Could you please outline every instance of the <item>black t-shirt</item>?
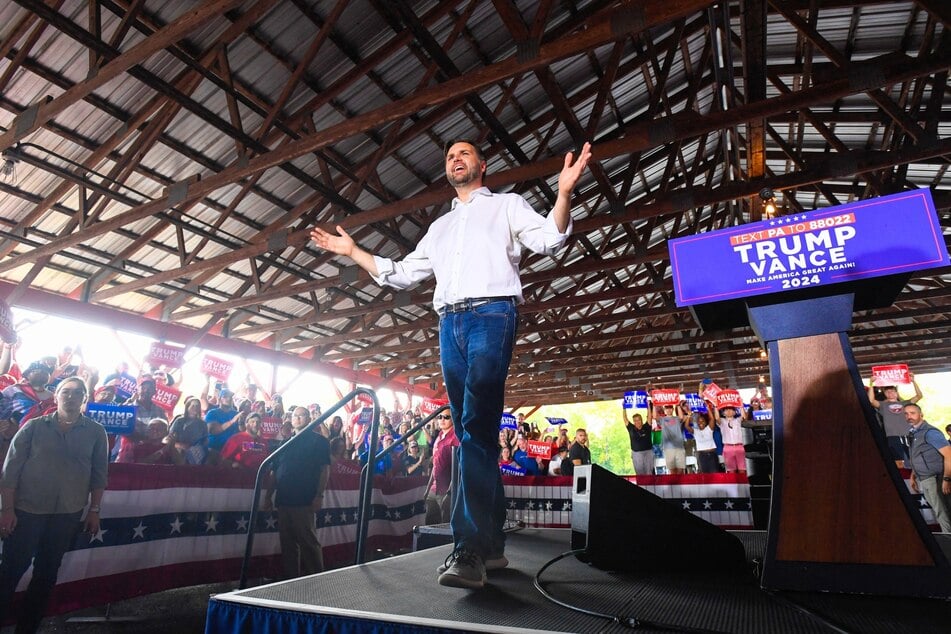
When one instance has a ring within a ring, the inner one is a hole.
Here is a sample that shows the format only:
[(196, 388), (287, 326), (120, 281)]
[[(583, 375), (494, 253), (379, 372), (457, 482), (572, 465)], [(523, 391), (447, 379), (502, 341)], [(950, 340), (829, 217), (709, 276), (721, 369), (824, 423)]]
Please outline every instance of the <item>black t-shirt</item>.
[(632, 451), (639, 451), (652, 450), (651, 429), (650, 425), (644, 423), (641, 427), (639, 431), (635, 425), (630, 424), (626, 427), (630, 437), (630, 445)]
[(331, 464), (329, 442), (324, 436), (312, 431), (306, 431), (302, 438), (292, 437), (293, 443), (276, 458), (277, 465), (275, 466), (276, 490), (275, 503), (277, 507), (309, 506), (316, 495), (321, 469)]
[(561, 475), (566, 476), (573, 476), (573, 470), (575, 465), (571, 462), (570, 458), (566, 457), (561, 461), (560, 467)]
[(573, 460), (579, 459), (582, 465), (591, 464), (591, 457), (590, 450), (586, 447), (578, 443), (573, 443), (569, 449), (569, 453), (568, 458), (562, 461), (561, 467), (562, 475), (572, 476), (575, 465)]

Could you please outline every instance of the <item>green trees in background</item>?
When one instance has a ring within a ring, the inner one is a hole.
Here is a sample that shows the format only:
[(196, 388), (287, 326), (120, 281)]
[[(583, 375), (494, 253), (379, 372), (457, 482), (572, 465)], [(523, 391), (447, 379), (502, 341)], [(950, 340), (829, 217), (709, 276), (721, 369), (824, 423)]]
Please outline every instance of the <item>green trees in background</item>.
[(621, 409), (621, 395), (617, 400), (608, 402), (598, 402), (545, 406), (527, 419), (537, 424), (543, 435), (556, 432), (545, 432), (548, 422), (545, 417), (563, 418), (567, 420), (569, 438), (573, 440), (575, 429), (584, 427), (588, 432), (592, 461), (618, 475), (626, 475), (632, 472), (629, 437), (624, 427)]
[[(573, 439), (575, 429), (582, 427), (588, 430), (592, 461), (620, 476), (632, 473), (628, 435), (624, 427), (621, 409), (621, 394), (617, 399), (607, 402), (597, 402), (544, 406), (527, 419), (538, 424), (543, 436), (547, 433), (557, 434), (557, 431), (545, 432), (549, 422), (544, 417), (565, 418), (570, 438)], [(916, 379), (924, 395), (920, 403), (926, 418), (931, 424), (943, 430), (946, 425), (951, 424), (951, 373), (916, 374)], [(902, 397), (910, 397), (915, 393), (910, 386), (901, 386), (900, 393)], [(647, 410), (639, 410), (646, 415)]]

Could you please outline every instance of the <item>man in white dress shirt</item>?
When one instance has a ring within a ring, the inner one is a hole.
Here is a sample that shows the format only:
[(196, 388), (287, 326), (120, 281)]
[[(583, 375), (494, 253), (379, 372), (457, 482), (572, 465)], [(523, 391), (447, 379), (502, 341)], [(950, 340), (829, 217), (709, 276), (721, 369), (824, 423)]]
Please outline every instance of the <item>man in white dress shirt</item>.
[(479, 148), (469, 140), (453, 140), (445, 146), (446, 177), (457, 193), (450, 211), (433, 222), (415, 250), (400, 261), (375, 256), (356, 245), (351, 237), (338, 225), (337, 236), (315, 227), (310, 236), (318, 247), (350, 258), (381, 284), (403, 289), (435, 274), (434, 308), (440, 315), (440, 349), (442, 369), (457, 437), (460, 441), (458, 493), (455, 497), (450, 521), (455, 547), (445, 564), (438, 569), (440, 585), (478, 589), (485, 585), (485, 569), (503, 568), (508, 563), (504, 555), (505, 498), (498, 466), (498, 432), (504, 401), (504, 387), (516, 335), (517, 305), (523, 300), (518, 268), (523, 248), (539, 254), (553, 254), (564, 244), (571, 231), (570, 196), (592, 153), (587, 142), (576, 159), (568, 152), (559, 178), (557, 201), (547, 218), (537, 214), (521, 196), (513, 193), (495, 194), (482, 185), (487, 164)]

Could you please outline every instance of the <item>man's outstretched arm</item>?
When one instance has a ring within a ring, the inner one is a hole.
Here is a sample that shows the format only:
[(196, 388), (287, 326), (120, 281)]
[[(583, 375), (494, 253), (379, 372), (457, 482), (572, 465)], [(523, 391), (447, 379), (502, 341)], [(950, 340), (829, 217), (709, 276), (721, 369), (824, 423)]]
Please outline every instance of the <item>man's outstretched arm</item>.
[(373, 255), (356, 245), (351, 236), (339, 225), (335, 227), (339, 235), (332, 234), (318, 227), (314, 227), (310, 233), (311, 240), (321, 249), (350, 258), (359, 266), (376, 278), (379, 274)]

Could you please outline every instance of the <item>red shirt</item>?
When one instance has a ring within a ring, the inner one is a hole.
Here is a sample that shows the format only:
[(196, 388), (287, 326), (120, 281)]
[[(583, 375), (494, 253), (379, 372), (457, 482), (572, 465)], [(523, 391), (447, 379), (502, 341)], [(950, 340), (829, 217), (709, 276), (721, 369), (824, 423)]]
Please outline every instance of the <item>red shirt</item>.
[(221, 452), (221, 457), (232, 460), (245, 467), (257, 469), (268, 455), (267, 441), (260, 437), (256, 437), (245, 431), (236, 433), (227, 440)]
[[(119, 437), (120, 448), (116, 461), (118, 463), (140, 463), (147, 458), (164, 448), (163, 440), (153, 440), (135, 441), (129, 436), (124, 435)], [(164, 456), (156, 464), (171, 464), (172, 462), (168, 456)]]

